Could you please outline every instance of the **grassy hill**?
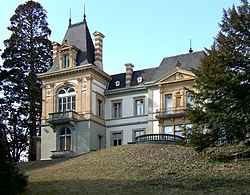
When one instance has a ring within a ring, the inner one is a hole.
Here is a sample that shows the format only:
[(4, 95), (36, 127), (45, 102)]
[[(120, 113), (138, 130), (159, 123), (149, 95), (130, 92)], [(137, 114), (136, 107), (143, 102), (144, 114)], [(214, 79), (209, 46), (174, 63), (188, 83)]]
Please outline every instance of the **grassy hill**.
[(29, 185), (26, 194), (250, 194), (250, 160), (243, 160), (223, 162), (215, 160), (223, 156), (237, 152), (241, 148), (228, 148), (211, 149), (206, 153), (209, 155), (200, 155), (192, 149), (187, 147), (172, 145), (127, 145), (125, 146), (113, 147), (90, 153), (64, 161), (40, 162), (19, 165), (29, 176)]

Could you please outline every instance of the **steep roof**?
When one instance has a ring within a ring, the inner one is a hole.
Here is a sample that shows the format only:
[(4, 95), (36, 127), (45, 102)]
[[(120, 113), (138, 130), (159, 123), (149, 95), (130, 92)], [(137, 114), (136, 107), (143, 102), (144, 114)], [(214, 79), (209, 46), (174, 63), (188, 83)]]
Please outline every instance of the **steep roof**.
[(94, 63), (94, 54), (95, 50), (94, 45), (92, 40), (91, 35), (88, 28), (86, 20), (84, 18), (83, 22), (78, 23), (70, 25), (69, 26), (62, 42), (62, 44), (66, 42), (69, 44), (74, 46), (78, 48), (79, 50), (77, 56), (77, 60), (76, 58), (77, 65), (82, 65), (92, 63)]
[[(94, 64), (94, 60), (95, 50), (93, 42), (87, 24), (85, 17), (83, 21), (75, 24), (69, 25), (65, 35), (63, 39), (62, 44), (58, 49), (62, 48), (65, 44), (70, 45), (78, 49), (77, 55), (76, 58), (76, 66), (82, 65), (93, 64)], [(51, 72), (59, 70), (59, 65), (58, 67), (59, 61), (59, 56), (58, 54), (55, 58), (52, 67), (46, 72)]]
[(201, 62), (201, 60), (205, 55), (204, 51), (200, 51), (196, 52), (185, 54), (169, 57), (163, 59), (160, 65), (157, 69), (157, 70), (152, 79), (153, 81), (163, 77), (163, 76), (172, 71), (176, 68), (176, 63), (179, 62), (180, 64), (180, 68), (188, 71), (192, 71), (193, 69), (197, 69)]
[[(133, 87), (142, 85), (146, 83), (147, 82), (153, 82), (160, 79), (161, 78), (175, 70), (177, 62), (181, 63), (180, 64), (180, 68), (188, 71), (192, 71), (193, 69), (197, 69), (201, 62), (201, 60), (205, 55), (206, 54), (202, 51), (198, 51), (200, 52), (196, 52), (185, 54), (175, 56), (164, 58), (159, 66), (160, 67), (149, 68), (151, 69), (144, 69), (135, 71), (134, 70), (132, 75), (130, 87)], [(121, 73), (119, 74), (111, 75), (112, 79), (109, 84), (108, 90), (118, 89), (125, 88), (126, 86), (126, 73)], [(142, 79), (142, 83), (138, 83), (137, 79), (139, 77), (143, 78)], [(117, 86), (116, 87), (115, 82), (119, 80), (120, 84), (121, 85)]]

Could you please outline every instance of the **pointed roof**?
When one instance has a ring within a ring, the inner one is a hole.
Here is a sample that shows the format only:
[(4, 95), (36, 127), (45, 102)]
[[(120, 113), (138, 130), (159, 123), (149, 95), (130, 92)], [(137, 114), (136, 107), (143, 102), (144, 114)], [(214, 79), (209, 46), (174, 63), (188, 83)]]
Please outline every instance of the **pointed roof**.
[(69, 44), (74, 46), (79, 49), (77, 56), (77, 60), (76, 58), (77, 65), (82, 65), (87, 64), (94, 63), (94, 54), (95, 50), (93, 42), (87, 24), (85, 17), (83, 21), (83, 22), (78, 23), (70, 25), (69, 25), (66, 33), (62, 42), (62, 44), (66, 42)]

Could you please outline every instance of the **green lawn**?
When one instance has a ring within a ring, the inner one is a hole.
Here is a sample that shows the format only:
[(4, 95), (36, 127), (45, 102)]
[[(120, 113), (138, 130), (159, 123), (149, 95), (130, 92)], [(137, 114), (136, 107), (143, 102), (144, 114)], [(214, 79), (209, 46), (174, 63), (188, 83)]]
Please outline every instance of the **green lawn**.
[(243, 194), (250, 194), (250, 160), (245, 159), (226, 161), (221, 161), (215, 160), (230, 155), (247, 148), (235, 147), (227, 147), (213, 148), (206, 152), (206, 155), (195, 152), (192, 148), (175, 145), (127, 145), (125, 146), (113, 147), (90, 153), (64, 161), (60, 161), (49, 166), (44, 167), (42, 166), (34, 168), (34, 164), (31, 164), (33, 168), (29, 168), (28, 164), (20, 167), (24, 169), (29, 177), (29, 185), (26, 194)]

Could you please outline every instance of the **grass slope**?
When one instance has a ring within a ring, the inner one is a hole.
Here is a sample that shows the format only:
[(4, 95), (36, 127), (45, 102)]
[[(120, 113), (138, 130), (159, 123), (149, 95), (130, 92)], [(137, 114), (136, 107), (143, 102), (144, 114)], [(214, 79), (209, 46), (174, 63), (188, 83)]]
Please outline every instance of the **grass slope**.
[(215, 158), (217, 150), (213, 150), (209, 151), (210, 156), (204, 156), (200, 155), (190, 148), (181, 146), (161, 145), (127, 145), (125, 146), (113, 147), (90, 153), (49, 166), (38, 169), (28, 169), (26, 166), (26, 174), (29, 175), (29, 185), (26, 194), (206, 194), (250, 194), (250, 160), (225, 162), (211, 161), (211, 158)]

